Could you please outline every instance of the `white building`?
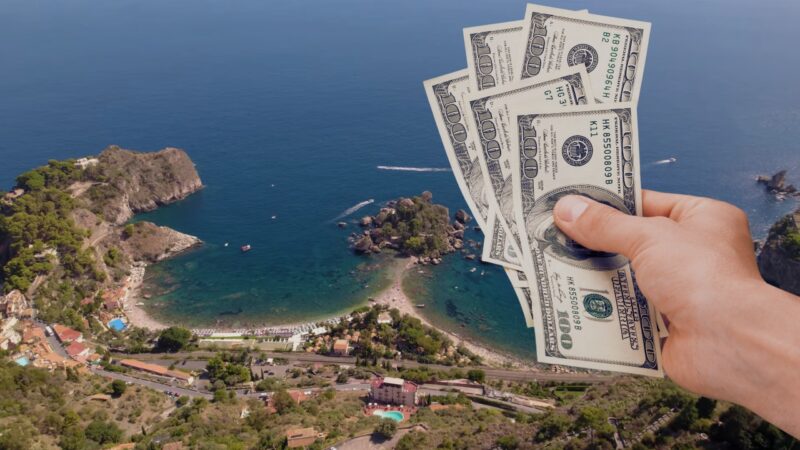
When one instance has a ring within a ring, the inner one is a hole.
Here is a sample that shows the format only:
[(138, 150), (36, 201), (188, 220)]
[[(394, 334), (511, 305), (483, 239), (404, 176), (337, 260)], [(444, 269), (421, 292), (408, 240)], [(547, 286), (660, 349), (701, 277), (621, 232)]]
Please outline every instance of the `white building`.
[(99, 163), (99, 161), (97, 158), (89, 157), (86, 157), (76, 160), (74, 164), (78, 167), (82, 169), (85, 169), (91, 166), (93, 166)]

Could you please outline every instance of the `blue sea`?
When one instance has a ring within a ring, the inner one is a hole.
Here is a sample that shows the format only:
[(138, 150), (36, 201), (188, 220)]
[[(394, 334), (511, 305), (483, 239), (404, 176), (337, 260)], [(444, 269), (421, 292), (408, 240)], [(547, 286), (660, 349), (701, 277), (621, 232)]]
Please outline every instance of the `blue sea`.
[[(380, 170), (377, 166), (448, 167), (422, 87), (423, 80), (464, 67), (461, 27), (520, 19), (526, 4), (520, 1), (424, 0), (191, 1), (185, 0), (55, 1), (5, 0), (0, 19), (0, 184), (10, 188), (16, 175), (47, 160), (96, 154), (110, 144), (143, 151), (172, 146), (187, 149), (208, 188), (184, 201), (140, 217), (198, 236), (207, 243), (201, 249), (148, 269), (149, 309), (157, 316), (194, 325), (273, 324), (313, 319), (354, 308), (387, 284), (379, 258), (356, 257), (348, 251), (347, 235), (357, 227), (337, 228), (335, 222), (375, 212), (383, 201), (429, 190), (453, 211), (465, 206), (451, 173)], [(639, 110), (643, 183), (647, 188), (717, 197), (737, 204), (749, 213), (755, 236), (763, 236), (770, 223), (794, 205), (769, 198), (753, 181), (754, 175), (790, 168), (792, 181), (800, 182), (800, 59), (795, 48), (800, 39), (800, 4), (794, 1), (596, 1), (546, 1), (550, 5), (650, 21), (653, 27)], [(532, 331), (525, 328), (514, 293), (500, 270), (452, 256), (445, 263), (407, 280), (408, 287), (433, 323), (525, 357), (533, 355)], [(343, 212), (371, 198), (374, 202), (346, 217)], [(242, 255), (237, 247), (249, 243), (254, 250)], [(675, 164), (656, 163), (674, 156)]]

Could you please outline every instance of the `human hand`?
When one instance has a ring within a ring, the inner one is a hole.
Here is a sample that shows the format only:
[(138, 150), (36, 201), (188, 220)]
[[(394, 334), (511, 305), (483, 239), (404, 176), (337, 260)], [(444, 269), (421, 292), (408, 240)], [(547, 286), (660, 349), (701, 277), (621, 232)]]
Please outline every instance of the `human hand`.
[(800, 390), (793, 378), (800, 364), (800, 339), (794, 331), (800, 316), (800, 298), (766, 284), (761, 277), (757, 266), (746, 213), (730, 204), (710, 199), (649, 191), (643, 191), (643, 217), (631, 216), (582, 196), (566, 196), (559, 201), (554, 209), (555, 222), (563, 232), (582, 245), (590, 249), (623, 254), (630, 259), (641, 291), (669, 321), (669, 337), (662, 348), (662, 359), (665, 372), (678, 384), (699, 394), (743, 404), (795, 436), (800, 436)]

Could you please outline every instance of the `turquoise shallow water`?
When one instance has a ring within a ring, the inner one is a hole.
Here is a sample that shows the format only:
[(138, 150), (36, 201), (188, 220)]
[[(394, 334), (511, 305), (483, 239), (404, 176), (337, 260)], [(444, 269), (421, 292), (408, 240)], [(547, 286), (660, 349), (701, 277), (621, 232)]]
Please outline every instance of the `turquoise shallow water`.
[[(334, 226), (342, 212), (371, 198), (376, 201), (343, 220), (375, 212), (382, 201), (427, 190), (453, 210), (465, 205), (449, 172), (404, 172), (380, 170), (378, 166), (448, 167), (422, 88), (422, 80), (464, 67), (461, 27), (519, 19), (525, 2), (462, 0), (388, 2), (368, 0), (285, 2), (246, 0), (238, 2), (126, 0), (102, 3), (86, 0), (68, 2), (12, 0), (4, 3), (0, 23), (0, 99), (0, 187), (11, 186), (15, 175), (51, 158), (80, 157), (112, 144), (148, 151), (170, 146), (187, 148), (208, 188), (184, 201), (140, 217), (201, 237), (206, 246), (147, 271), (157, 294), (149, 306), (157, 315), (195, 325), (273, 323), (309, 320), (353, 308), (386, 282), (379, 270), (366, 270), (374, 261), (349, 254), (346, 231)], [(655, 2), (595, 0), (545, 3), (653, 21), (653, 31), (639, 110), (644, 185), (649, 188), (712, 196), (736, 203), (748, 212), (757, 236), (792, 204), (772, 201), (752, 180), (753, 175), (789, 167), (797, 184), (800, 170), (800, 93), (796, 79), (800, 62), (795, 56), (800, 30), (795, 24), (800, 5), (792, 1), (693, 1)], [(500, 270), (453, 257), (426, 276), (408, 281), (426, 305), (424, 312), (435, 324), (529, 357), (533, 344), (510, 286)], [(248, 242), (254, 249), (243, 256), (237, 248)], [(674, 156), (676, 164), (655, 164)]]

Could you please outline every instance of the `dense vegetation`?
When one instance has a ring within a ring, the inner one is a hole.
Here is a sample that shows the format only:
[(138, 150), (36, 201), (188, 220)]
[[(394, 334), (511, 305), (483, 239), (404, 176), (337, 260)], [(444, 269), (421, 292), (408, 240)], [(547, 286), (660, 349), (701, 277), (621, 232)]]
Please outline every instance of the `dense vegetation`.
[[(17, 185), (25, 190), (24, 194), (13, 201), (0, 203), (0, 241), (10, 242), (10, 258), (3, 267), (4, 287), (6, 292), (16, 289), (27, 290), (38, 275), (50, 272), (58, 262), (69, 278), (79, 280), (87, 279), (97, 281), (104, 280), (104, 274), (96, 269), (91, 251), (80, 248), (86, 233), (77, 227), (70, 217), (70, 212), (76, 207), (75, 202), (63, 189), (68, 185), (83, 178), (83, 171), (75, 167), (72, 161), (50, 161), (48, 165), (22, 174), (17, 178)], [(55, 250), (56, 254), (45, 252)]]
[[(135, 441), (140, 449), (160, 448), (165, 442), (180, 441), (194, 449), (269, 449), (285, 447), (285, 430), (297, 427), (312, 427), (328, 436), (317, 441), (311, 448), (326, 448), (354, 436), (373, 433), (387, 437), (401, 432), (393, 423), (363, 414), (363, 393), (322, 388), (318, 394), (297, 405), (286, 390), (312, 379), (315, 387), (324, 385), (311, 374), (290, 370), (284, 379), (266, 378), (258, 383), (273, 393), (274, 413), (270, 414), (261, 400), (238, 398), (223, 387), (216, 390), (213, 402), (185, 397), (172, 401), (153, 391), (74, 372), (50, 373), (0, 360), (0, 449), (57, 448), (93, 450), (113, 443)], [(397, 449), (441, 448), (446, 449), (475, 448), (531, 449), (536, 448), (587, 449), (613, 449), (615, 431), (631, 448), (790, 449), (795, 440), (744, 409), (693, 396), (667, 381), (635, 377), (620, 377), (609, 383), (576, 385), (489, 381), (491, 388), (556, 400), (556, 408), (545, 414), (525, 414), (503, 409), (473, 407), (470, 397), (460, 393), (421, 398), (423, 402), (449, 405), (449, 409), (434, 411), (423, 407), (408, 422), (424, 424), (428, 431), (404, 432)], [(373, 366), (369, 371), (407, 377), (417, 376), (464, 377), (466, 370), (454, 368), (448, 373), (436, 373), (425, 369), (389, 370)], [(212, 365), (222, 367), (217, 375), (240, 363), (241, 354), (220, 355)], [(113, 394), (111, 401), (99, 403), (88, 396), (98, 393)], [(350, 368), (347, 373), (355, 376), (359, 368)]]
[(462, 364), (479, 362), (479, 358), (464, 347), (455, 347), (450, 339), (439, 331), (425, 325), (417, 318), (402, 314), (396, 309), (387, 310), (392, 319), (392, 324), (378, 324), (378, 316), (386, 310), (382, 305), (358, 309), (351, 322), (341, 322), (332, 329), (331, 336), (342, 337), (355, 331), (360, 332), (360, 337), (354, 344), (354, 353), (360, 360), (375, 361), (380, 358), (394, 358), (398, 351), (405, 358), (422, 362), (446, 364)]
[(457, 238), (455, 234), (464, 235), (451, 226), (448, 209), (442, 205), (432, 203), (432, 193), (425, 192), (418, 196), (411, 198), (402, 198), (389, 204), (373, 217), (368, 216), (362, 219), (362, 226), (372, 228), (354, 244), (356, 251), (364, 253), (375, 252), (384, 247), (388, 247), (409, 255), (422, 257), (437, 258), (454, 250), (453, 244)]
[(185, 348), (189, 343), (192, 337), (191, 331), (182, 327), (174, 326), (166, 329), (161, 332), (158, 339), (156, 349), (160, 351), (171, 352), (176, 352)]
[[(794, 223), (793, 215), (790, 214), (778, 220), (770, 229), (770, 239), (774, 237), (780, 240), (781, 247), (791, 256), (796, 259), (800, 260), (800, 230)], [(800, 212), (794, 214), (800, 215)]]

